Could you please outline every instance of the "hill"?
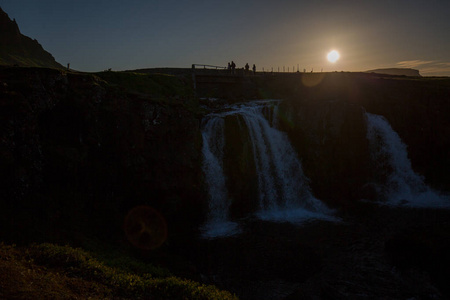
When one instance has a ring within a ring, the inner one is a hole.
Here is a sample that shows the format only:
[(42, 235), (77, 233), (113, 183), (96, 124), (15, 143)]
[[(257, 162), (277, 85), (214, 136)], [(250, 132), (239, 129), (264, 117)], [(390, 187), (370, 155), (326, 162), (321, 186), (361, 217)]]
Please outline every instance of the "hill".
[(374, 73), (392, 75), (402, 76), (406, 76), (421, 77), (419, 70), (408, 68), (386, 68), (384, 69), (377, 69), (366, 71), (368, 73)]
[(15, 20), (11, 20), (8, 15), (0, 7), (0, 65), (13, 65), (33, 67), (63, 68), (63, 66), (56, 62), (53, 56), (48, 52), (44, 50), (37, 40), (29, 38), (21, 33)]

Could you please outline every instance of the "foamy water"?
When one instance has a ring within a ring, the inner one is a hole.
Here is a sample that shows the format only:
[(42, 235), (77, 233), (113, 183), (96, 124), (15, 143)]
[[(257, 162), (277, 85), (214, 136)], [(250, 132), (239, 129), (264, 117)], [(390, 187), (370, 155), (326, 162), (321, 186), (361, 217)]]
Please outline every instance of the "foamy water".
[(375, 183), (376, 188), (381, 200), (384, 204), (398, 206), (446, 208), (450, 208), (450, 200), (448, 196), (443, 195), (427, 186), (422, 176), (414, 172), (408, 156), (407, 148), (399, 136), (392, 128), (389, 123), (383, 116), (366, 113), (368, 129), (367, 133), (367, 137), (371, 145), (372, 157), (379, 166), (379, 171), (390, 170), (385, 174), (386, 178), (385, 182)]

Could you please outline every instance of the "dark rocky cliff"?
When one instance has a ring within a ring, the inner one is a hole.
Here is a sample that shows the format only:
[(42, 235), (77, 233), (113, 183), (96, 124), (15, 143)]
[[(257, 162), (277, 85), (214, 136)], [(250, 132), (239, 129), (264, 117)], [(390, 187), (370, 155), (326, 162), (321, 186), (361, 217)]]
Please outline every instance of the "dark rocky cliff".
[[(171, 88), (164, 88), (164, 82), (171, 87), (186, 86), (182, 79), (171, 76), (153, 75), (145, 76), (161, 89), (157, 94), (149, 95), (108, 83), (98, 76), (67, 73), (49, 69), (10, 68), (0, 70), (1, 140), (0, 160), (2, 200), (2, 230), (6, 230), (5, 234), (14, 234), (19, 227), (33, 232), (33, 226), (39, 229), (52, 231), (72, 226), (85, 227), (92, 231), (120, 233), (124, 215), (134, 205), (147, 204), (161, 211), (174, 224), (183, 224), (183, 228), (188, 229), (198, 216), (201, 197), (201, 141), (199, 116), (188, 104), (193, 100), (189, 95), (173, 98), (165, 93)], [(15, 215), (13, 219), (9, 219), (10, 214)]]
[(11, 20), (7, 14), (0, 8), (0, 65), (12, 65), (36, 67), (40, 67), (63, 68), (60, 64), (56, 62), (53, 56), (49, 52), (45, 51), (38, 41), (25, 36), (21, 33), (15, 20)]
[(366, 137), (366, 127), (363, 107), (356, 104), (335, 99), (318, 99), (313, 101), (303, 100), (297, 100), (284, 103), (281, 111), (282, 117), (281, 119), (292, 142), (302, 160), (302, 164), (306, 175), (310, 178), (311, 187), (317, 197), (340, 207), (347, 205), (359, 199), (363, 196), (361, 188), (368, 182), (371, 171), (369, 147)]

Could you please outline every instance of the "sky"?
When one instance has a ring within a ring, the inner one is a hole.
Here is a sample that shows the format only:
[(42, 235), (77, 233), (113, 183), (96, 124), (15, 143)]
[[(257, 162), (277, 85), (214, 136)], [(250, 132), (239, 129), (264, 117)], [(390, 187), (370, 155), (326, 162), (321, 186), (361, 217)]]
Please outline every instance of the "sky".
[[(176, 67), (189, 68), (193, 64), (225, 66), (233, 60), (237, 67), (243, 67), (246, 63), (255, 64), (258, 70), (289, 71), (295, 70), (320, 71), (363, 71), (379, 68), (394, 68), (398, 67), (419, 69), (423, 76), (450, 76), (450, 0), (321, 0), (177, 0), (0, 0), (0, 6), (11, 18), (16, 20), (22, 33), (38, 41), (60, 63), (80, 71), (125, 70), (159, 67)], [(334, 63), (327, 61), (326, 56), (332, 49), (340, 52), (340, 59)]]

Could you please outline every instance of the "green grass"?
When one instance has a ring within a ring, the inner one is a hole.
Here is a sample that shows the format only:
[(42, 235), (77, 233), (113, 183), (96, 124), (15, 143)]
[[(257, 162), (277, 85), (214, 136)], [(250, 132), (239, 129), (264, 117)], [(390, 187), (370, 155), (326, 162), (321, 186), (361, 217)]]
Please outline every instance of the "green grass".
[[(168, 271), (157, 268), (148, 264), (143, 264), (131, 259), (122, 257), (114, 262), (115, 267), (109, 266), (97, 259), (89, 253), (81, 249), (68, 246), (61, 246), (53, 244), (43, 243), (45, 244), (34, 245), (28, 249), (28, 258), (35, 263), (71, 277), (81, 278), (90, 282), (94, 282), (99, 286), (105, 286), (112, 291), (113, 295), (119, 295), (126, 298), (144, 298), (149, 297), (152, 299), (237, 299), (237, 297), (228, 292), (219, 290), (213, 286), (200, 284), (200, 283), (172, 276)], [(138, 270), (137, 274), (131, 271)]]
[(0, 49), (0, 65), (4, 65), (9, 66), (18, 65), (24, 67), (33, 67), (54, 68), (59, 69), (63, 68), (61, 65), (48, 57), (36, 57), (32, 55), (28, 55), (24, 53), (20, 54), (14, 49)]
[(129, 72), (116, 72), (109, 71), (105, 72), (101, 72), (94, 74), (107, 82), (111, 85), (123, 88), (127, 92), (148, 95), (157, 100), (166, 100), (180, 97), (183, 98), (189, 98), (193, 96), (193, 92), (192, 88), (188, 83), (186, 79), (171, 75), (161, 74), (145, 74)]
[(165, 74), (148, 74), (129, 72), (119, 72), (106, 71), (94, 74), (103, 80), (110, 87), (116, 88), (125, 93), (133, 95), (139, 98), (163, 104), (176, 105), (182, 105), (188, 110), (200, 116), (206, 112), (200, 107), (198, 99), (194, 95), (193, 85), (189, 76), (177, 76)]

